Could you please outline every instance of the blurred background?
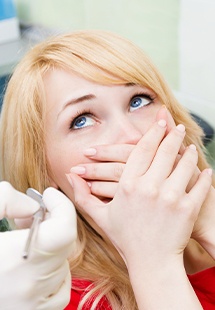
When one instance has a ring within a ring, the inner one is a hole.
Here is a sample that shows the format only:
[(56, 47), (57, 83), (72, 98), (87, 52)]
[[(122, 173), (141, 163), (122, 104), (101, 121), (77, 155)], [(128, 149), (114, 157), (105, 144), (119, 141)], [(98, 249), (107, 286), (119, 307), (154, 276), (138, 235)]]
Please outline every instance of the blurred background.
[(150, 56), (172, 88), (180, 102), (190, 110), (207, 132), (207, 146), (209, 159), (215, 168), (215, 141), (213, 133), (215, 126), (215, 36), (215, 0), (209, 0), (105, 0), (0, 0), (0, 93), (2, 98), (5, 84), (15, 65), (28, 49), (37, 42), (52, 34), (82, 29), (102, 29), (116, 32), (133, 41), (137, 44)]

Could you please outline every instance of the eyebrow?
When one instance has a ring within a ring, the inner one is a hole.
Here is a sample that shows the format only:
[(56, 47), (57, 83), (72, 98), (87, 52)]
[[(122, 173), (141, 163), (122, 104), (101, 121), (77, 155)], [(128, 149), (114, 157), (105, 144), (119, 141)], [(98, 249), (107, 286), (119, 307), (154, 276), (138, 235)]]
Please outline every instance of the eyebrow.
[(91, 100), (96, 98), (96, 96), (92, 94), (86, 94), (88, 95), (79, 96), (81, 97), (74, 98), (65, 103), (62, 108), (58, 114), (59, 117), (60, 113), (62, 113), (62, 111), (64, 111), (68, 106), (82, 102), (87, 100)]
[[(85, 101), (95, 99), (96, 97), (95, 95), (91, 94), (86, 94), (88, 95), (79, 96), (81, 97), (74, 98), (65, 103), (62, 108), (58, 114), (57, 118), (58, 116), (59, 118), (59, 116), (62, 112), (63, 111), (69, 106), (75, 104)], [(133, 83), (127, 83), (123, 85), (127, 87), (131, 87), (137, 84)]]

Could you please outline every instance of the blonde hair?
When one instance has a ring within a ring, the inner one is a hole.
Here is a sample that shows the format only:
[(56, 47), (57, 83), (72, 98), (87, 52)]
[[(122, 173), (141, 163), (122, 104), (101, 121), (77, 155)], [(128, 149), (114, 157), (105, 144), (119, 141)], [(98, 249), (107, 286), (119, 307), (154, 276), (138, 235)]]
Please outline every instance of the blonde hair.
[[(0, 137), (1, 159), (1, 178), (10, 182), (16, 189), (25, 192), (28, 187), (33, 187), (42, 192), (49, 185), (49, 169), (45, 151), (44, 117), (46, 112), (46, 105), (44, 91), (43, 77), (45, 73), (55, 67), (68, 69), (85, 78), (101, 84), (118, 84), (131, 83), (143, 85), (153, 90), (157, 95), (160, 101), (168, 108), (176, 123), (183, 123), (186, 127), (185, 145), (193, 143), (197, 146), (199, 154), (199, 166), (200, 170), (208, 166), (203, 150), (202, 139), (202, 130), (192, 119), (188, 112), (177, 101), (168, 87), (163, 78), (147, 56), (136, 46), (127, 40), (112, 33), (101, 31), (79, 31), (74, 33), (57, 36), (39, 44), (29, 51), (17, 67), (10, 80), (6, 92), (1, 117)], [(79, 256), (71, 260), (71, 271), (74, 278), (85, 279), (94, 282), (93, 289), (86, 296), (79, 308), (95, 293), (94, 303), (91, 309), (94, 309), (100, 298), (105, 295), (113, 309), (137, 309), (137, 307), (124, 262), (115, 255), (114, 248), (108, 245), (104, 241), (90, 226), (78, 211), (78, 225), (80, 244)]]

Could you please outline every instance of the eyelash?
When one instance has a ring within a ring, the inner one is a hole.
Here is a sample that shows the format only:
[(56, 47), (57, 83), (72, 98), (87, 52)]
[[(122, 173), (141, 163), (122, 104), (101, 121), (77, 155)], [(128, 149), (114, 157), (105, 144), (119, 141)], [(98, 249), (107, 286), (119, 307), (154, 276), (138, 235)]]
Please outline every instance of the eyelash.
[[(78, 110), (72, 119), (70, 123), (69, 129), (72, 130), (75, 122), (77, 118), (81, 117), (82, 116), (93, 116), (93, 112), (89, 109), (85, 109), (83, 110)], [(146, 105), (146, 106), (152, 103), (156, 97), (145, 93), (139, 92), (138, 94), (138, 92), (129, 99), (129, 103), (136, 97), (143, 97), (150, 100), (150, 103)]]
[(155, 101), (156, 96), (155, 95), (153, 96), (149, 94), (140, 92), (138, 93), (137, 93), (131, 97), (129, 102), (130, 102), (136, 97), (143, 97), (150, 100), (150, 103), (153, 103), (154, 99)]
[(89, 109), (86, 109), (82, 110), (78, 110), (74, 116), (73, 115), (72, 119), (70, 123), (69, 129), (72, 130), (75, 122), (77, 118), (81, 117), (82, 116), (93, 116), (93, 114), (91, 110)]

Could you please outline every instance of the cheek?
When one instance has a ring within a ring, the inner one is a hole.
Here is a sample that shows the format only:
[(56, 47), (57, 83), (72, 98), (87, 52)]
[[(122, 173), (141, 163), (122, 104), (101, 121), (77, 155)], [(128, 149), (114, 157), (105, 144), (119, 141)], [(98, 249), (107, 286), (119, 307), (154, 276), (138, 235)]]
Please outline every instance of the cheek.
[(161, 104), (156, 104), (158, 105), (151, 106), (146, 110), (144, 111), (144, 115), (140, 115), (139, 119), (138, 120), (138, 127), (141, 132), (143, 135), (149, 130), (152, 125), (156, 120), (156, 117), (159, 110), (161, 106)]
[(56, 145), (53, 147), (47, 146), (48, 151), (47, 152), (47, 158), (49, 166), (49, 176), (51, 180), (55, 185), (55, 187), (61, 188), (63, 190), (65, 183), (68, 183), (66, 176), (70, 171), (71, 167), (72, 167), (81, 163), (86, 162), (86, 158), (83, 155), (83, 151), (84, 150), (75, 148), (76, 147), (69, 148), (68, 145), (64, 147), (65, 146), (60, 145)]

